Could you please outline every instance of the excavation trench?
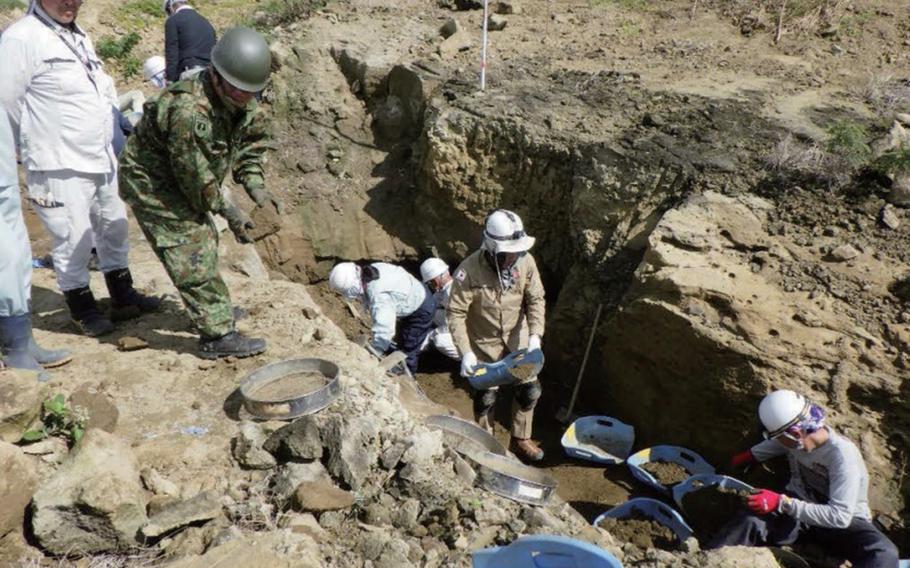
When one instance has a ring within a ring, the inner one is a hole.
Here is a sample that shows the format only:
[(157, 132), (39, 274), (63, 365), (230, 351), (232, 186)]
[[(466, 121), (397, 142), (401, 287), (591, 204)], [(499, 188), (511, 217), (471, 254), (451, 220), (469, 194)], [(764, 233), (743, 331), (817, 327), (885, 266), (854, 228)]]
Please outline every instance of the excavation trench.
[[(757, 400), (773, 386), (827, 390), (828, 368), (837, 363), (827, 336), (800, 354), (802, 361), (782, 359), (764, 337), (806, 343), (787, 314), (783, 325), (754, 312), (764, 302), (777, 302), (776, 280), (752, 282), (769, 261), (796, 262), (778, 251), (790, 246), (769, 232), (774, 206), (749, 195), (756, 186), (767, 186), (761, 155), (782, 131), (751, 111), (747, 102), (647, 91), (634, 74), (556, 72), (540, 86), (515, 71), (494, 94), (480, 95), (442, 65), (403, 62), (400, 54), (367, 55), (355, 44), (341, 42), (326, 52), (305, 41), (285, 54), (273, 104), (278, 113), (278, 151), (271, 172), (296, 209), (279, 233), (260, 242), (259, 251), (273, 270), (310, 285), (314, 297), (353, 340), (369, 328), (325, 288), (324, 280), (333, 263), (342, 260), (378, 260), (401, 263), (414, 272), (422, 257), (439, 255), (453, 266), (478, 246), (482, 219), (495, 206), (517, 210), (538, 242), (533, 252), (542, 270), (548, 298), (545, 368), (534, 433), (548, 454), (541, 466), (560, 480), (559, 494), (589, 519), (634, 495), (656, 496), (631, 479), (624, 465), (605, 468), (566, 459), (559, 442), (565, 426), (555, 421), (556, 411), (568, 401), (598, 305), (603, 306), (576, 413), (613, 415), (637, 427), (636, 449), (666, 442), (690, 447), (718, 465), (751, 438)], [(456, 364), (430, 353), (417, 379), (432, 400), (471, 418), (471, 401)], [(887, 427), (863, 416), (850, 436), (870, 435), (880, 461), (873, 466), (874, 506), (896, 515), (904, 503), (887, 461), (891, 448), (879, 441)], [(507, 443), (508, 396), (497, 410), (497, 436)], [(863, 415), (844, 411), (843, 418)]]

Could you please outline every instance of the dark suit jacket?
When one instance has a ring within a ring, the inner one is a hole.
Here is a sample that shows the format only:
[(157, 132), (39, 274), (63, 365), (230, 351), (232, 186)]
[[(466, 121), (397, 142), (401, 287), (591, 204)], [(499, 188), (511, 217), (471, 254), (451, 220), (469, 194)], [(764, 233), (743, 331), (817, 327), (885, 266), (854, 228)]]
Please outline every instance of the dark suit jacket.
[(216, 42), (215, 30), (208, 20), (193, 9), (189, 8), (180, 10), (168, 18), (165, 23), (165, 44), (166, 78), (170, 83), (178, 80), (181, 73), (187, 69), (198, 66), (209, 65), (211, 52)]

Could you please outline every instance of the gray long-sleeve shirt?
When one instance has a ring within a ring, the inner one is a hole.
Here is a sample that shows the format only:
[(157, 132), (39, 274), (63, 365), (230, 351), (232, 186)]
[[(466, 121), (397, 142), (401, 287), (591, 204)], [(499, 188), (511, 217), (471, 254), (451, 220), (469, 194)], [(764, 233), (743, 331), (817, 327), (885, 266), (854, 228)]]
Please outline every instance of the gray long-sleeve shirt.
[(792, 450), (773, 440), (764, 441), (750, 448), (757, 461), (764, 461), (780, 455), (787, 455), (792, 477), (787, 486), (788, 492), (795, 496), (781, 511), (811, 526), (834, 528), (846, 528), (854, 517), (871, 520), (871, 513), (868, 503), (868, 492), (869, 476), (860, 451), (853, 442), (835, 433), (830, 427), (826, 427), (829, 432), (829, 441), (810, 452), (796, 449)]

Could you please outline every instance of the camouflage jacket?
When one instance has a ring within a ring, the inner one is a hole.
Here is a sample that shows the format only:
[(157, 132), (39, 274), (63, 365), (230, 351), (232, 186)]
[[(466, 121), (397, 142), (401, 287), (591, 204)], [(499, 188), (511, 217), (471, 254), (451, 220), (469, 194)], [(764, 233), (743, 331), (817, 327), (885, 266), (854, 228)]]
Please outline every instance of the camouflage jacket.
[(269, 126), (261, 106), (253, 100), (244, 111), (232, 114), (221, 102), (206, 71), (191, 80), (175, 83), (144, 105), (143, 116), (130, 138), (120, 159), (119, 182), (121, 195), (139, 214), (168, 219), (197, 219), (209, 212), (219, 212), (224, 208), (225, 199), (220, 187), (228, 171), (232, 172), (234, 181), (243, 185), (247, 192), (264, 186), (263, 163), (269, 140)]

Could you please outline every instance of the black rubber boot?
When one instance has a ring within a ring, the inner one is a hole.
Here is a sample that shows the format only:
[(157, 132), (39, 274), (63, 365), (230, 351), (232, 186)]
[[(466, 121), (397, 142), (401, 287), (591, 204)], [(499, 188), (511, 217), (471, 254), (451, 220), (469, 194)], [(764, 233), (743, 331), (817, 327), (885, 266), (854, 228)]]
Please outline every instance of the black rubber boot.
[(161, 299), (157, 297), (147, 296), (139, 293), (133, 286), (133, 281), (129, 268), (110, 271), (104, 274), (111, 300), (111, 317), (115, 320), (122, 320), (136, 318), (142, 314), (157, 311), (161, 304)]
[(3, 354), (3, 362), (7, 367), (37, 372), (39, 381), (45, 381), (50, 378), (38, 362), (29, 352), (29, 342), (31, 335), (30, 315), (28, 313), (18, 316), (12, 316), (0, 317), (0, 350)]
[(219, 338), (200, 337), (198, 353), (201, 358), (208, 359), (215, 359), (229, 357), (236, 357), (241, 358), (256, 355), (262, 353), (266, 350), (266, 343), (264, 339), (247, 337), (235, 331), (233, 331)]
[(114, 327), (110, 320), (102, 315), (98, 308), (94, 297), (89, 287), (85, 287), (64, 292), (65, 299), (70, 311), (72, 320), (86, 336), (93, 337), (104, 335), (113, 331)]

